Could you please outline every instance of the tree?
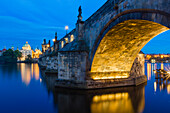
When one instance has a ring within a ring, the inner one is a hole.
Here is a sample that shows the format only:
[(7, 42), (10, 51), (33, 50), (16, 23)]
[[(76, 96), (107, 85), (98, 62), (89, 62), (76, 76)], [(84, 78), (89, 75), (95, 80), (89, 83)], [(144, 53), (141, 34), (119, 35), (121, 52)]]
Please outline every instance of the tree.
[(18, 50), (15, 50), (14, 53), (16, 57), (20, 59), (22, 57), (22, 53)]
[(3, 51), (3, 56), (8, 56), (13, 58), (16, 57), (13, 50), (11, 49), (6, 50), (4, 53)]
[(30, 54), (26, 56), (28, 57), (24, 60), (27, 62), (32, 62), (33, 60)]
[(7, 51), (3, 52), (3, 56), (2, 57), (5, 63), (10, 63), (17, 62), (17, 57), (12, 49), (8, 49)]

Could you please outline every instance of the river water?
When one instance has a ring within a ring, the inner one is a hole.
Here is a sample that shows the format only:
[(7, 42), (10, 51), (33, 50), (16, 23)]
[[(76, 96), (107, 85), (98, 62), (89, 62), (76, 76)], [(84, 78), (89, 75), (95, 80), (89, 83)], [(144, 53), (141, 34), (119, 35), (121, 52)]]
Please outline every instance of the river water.
[(55, 77), (52, 75), (48, 75), (48, 77), (44, 77), (44, 72), (40, 71), (38, 64), (26, 64), (12, 64), (0, 65), (0, 113), (120, 113), (135, 113), (139, 112), (148, 113), (170, 113), (170, 83), (166, 82), (156, 81), (155, 76), (153, 70), (162, 68), (163, 69), (170, 70), (170, 64), (164, 63), (154, 64), (146, 63), (145, 70), (148, 80), (147, 84), (144, 84), (137, 87), (128, 87), (114, 88), (98, 90), (90, 90), (86, 91), (82, 90), (73, 90), (58, 88), (53, 88), (51, 84), (54, 82)]

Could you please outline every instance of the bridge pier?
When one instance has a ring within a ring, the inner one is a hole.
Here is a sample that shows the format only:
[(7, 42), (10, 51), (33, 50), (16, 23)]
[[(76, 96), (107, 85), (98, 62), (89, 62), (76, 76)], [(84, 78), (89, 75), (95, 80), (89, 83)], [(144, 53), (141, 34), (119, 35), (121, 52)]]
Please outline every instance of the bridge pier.
[[(117, 78), (107, 78), (107, 75), (109, 74), (113, 75), (113, 73), (92, 73), (88, 70), (89, 68), (88, 53), (85, 51), (60, 51), (58, 54), (58, 67), (59, 65), (58, 72), (58, 78), (55, 85), (58, 87), (76, 88), (79, 89), (91, 89), (104, 88), (115, 87), (130, 86), (134, 86), (139, 85), (147, 81), (147, 78), (144, 71), (144, 55), (143, 53), (139, 53), (137, 57), (134, 62), (134, 63), (130, 72), (126, 72), (125, 74), (127, 74), (127, 73), (131, 76), (127, 77), (122, 77), (123, 72), (119, 72), (115, 73), (114, 72), (114, 76), (117, 76)], [(98, 79), (93, 78), (94, 76), (98, 77)], [(101, 77), (102, 75), (103, 77), (103, 78)]]

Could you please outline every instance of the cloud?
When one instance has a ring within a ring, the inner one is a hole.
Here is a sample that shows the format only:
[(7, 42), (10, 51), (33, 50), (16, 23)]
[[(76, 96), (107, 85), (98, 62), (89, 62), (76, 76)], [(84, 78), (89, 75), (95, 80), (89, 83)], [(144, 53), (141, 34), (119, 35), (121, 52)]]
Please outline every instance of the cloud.
[[(54, 36), (54, 35), (57, 30), (59, 38), (63, 37), (65, 34), (64, 25), (68, 25), (70, 29), (71, 30), (75, 28), (75, 24), (77, 20), (78, 11), (78, 7), (81, 5), (82, 6), (83, 14), (83, 20), (85, 20), (93, 14), (99, 8), (108, 0), (0, 0), (0, 49), (4, 47), (2, 46), (7, 46), (7, 48), (14, 44), (14, 46), (18, 44), (20, 48), (25, 42), (25, 41), (29, 41), (31, 45), (36, 46), (37, 45), (41, 46), (42, 38), (46, 38), (51, 40)], [(161, 48), (168, 48), (168, 46), (170, 42), (170, 38), (166, 38), (170, 36), (170, 32), (165, 33), (155, 38), (142, 49), (147, 52), (151, 52), (155, 50), (164, 51), (165, 52), (170, 50), (166, 50), (168, 49), (160, 50), (158, 49)], [(161, 45), (161, 47), (158, 46)]]
[(29, 21), (22, 20), (18, 18), (9, 16), (0, 16), (1, 27), (0, 28), (0, 35), (5, 35), (12, 34), (16, 36), (22, 34), (30, 35), (33, 34), (41, 36), (41, 34), (43, 34), (49, 32), (50, 32), (50, 35), (52, 31), (54, 35), (55, 30), (56, 31), (65, 32), (64, 27), (50, 26), (43, 25), (39, 24)]

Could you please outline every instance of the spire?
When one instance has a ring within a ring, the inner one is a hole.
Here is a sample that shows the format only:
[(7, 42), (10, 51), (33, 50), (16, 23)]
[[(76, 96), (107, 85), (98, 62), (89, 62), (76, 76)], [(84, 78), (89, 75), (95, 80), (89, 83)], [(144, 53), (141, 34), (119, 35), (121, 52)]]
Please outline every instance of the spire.
[(51, 44), (49, 39), (49, 44), (48, 42), (49, 46), (49, 48)]
[(57, 32), (55, 32), (55, 41), (57, 41)]
[(14, 46), (12, 45), (11, 49), (14, 51)]
[(79, 14), (78, 17), (78, 21), (82, 21), (82, 10), (81, 5), (78, 10)]
[(43, 44), (46, 44), (46, 39), (44, 39)]

